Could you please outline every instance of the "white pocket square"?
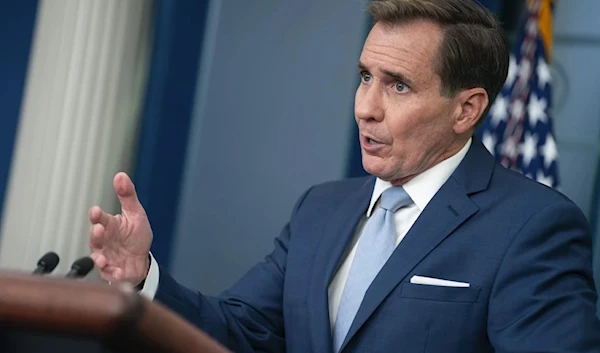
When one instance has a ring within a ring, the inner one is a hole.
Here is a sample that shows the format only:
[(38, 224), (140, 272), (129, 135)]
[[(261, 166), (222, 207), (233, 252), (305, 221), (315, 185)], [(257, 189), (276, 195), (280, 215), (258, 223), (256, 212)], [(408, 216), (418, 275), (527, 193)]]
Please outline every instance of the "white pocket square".
[(437, 286), (452, 287), (470, 287), (470, 284), (466, 282), (460, 282), (441, 279), (429, 277), (415, 275), (410, 279), (410, 283), (416, 284), (427, 285)]

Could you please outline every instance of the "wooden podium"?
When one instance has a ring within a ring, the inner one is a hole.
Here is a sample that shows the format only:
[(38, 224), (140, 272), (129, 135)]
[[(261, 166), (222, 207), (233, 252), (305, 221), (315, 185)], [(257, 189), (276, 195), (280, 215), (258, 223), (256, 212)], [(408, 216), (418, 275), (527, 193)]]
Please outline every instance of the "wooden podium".
[(127, 286), (110, 286), (100, 283), (90, 283), (80, 280), (35, 276), (21, 273), (0, 271), (0, 352), (6, 353), (55, 352), (68, 353), (73, 352), (94, 353), (98, 352), (149, 353), (224, 353), (229, 351), (186, 321), (159, 303), (147, 300)]

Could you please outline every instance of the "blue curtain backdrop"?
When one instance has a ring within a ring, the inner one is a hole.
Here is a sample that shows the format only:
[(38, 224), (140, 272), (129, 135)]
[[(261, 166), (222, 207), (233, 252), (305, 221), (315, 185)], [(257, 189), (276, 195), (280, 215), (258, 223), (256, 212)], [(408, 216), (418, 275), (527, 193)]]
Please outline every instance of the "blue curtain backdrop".
[[(358, 129), (355, 124), (352, 129), (350, 149), (348, 158), (346, 175), (349, 177), (358, 177), (367, 175), (366, 171), (362, 168), (362, 163), (360, 145), (358, 138)], [(479, 0), (480, 3), (485, 6), (493, 12), (499, 16), (500, 16), (503, 9), (504, 1), (502, 0)], [(368, 33), (364, 35), (366, 36)]]
[(0, 111), (1, 115), (0, 124), (0, 215), (4, 199), (11, 163), (14, 143), (20, 114), (20, 110), (27, 74), (30, 53), (33, 37), (38, 4), (38, 0), (20, 0), (18, 1), (1, 1), (0, 6), (0, 48), (2, 48), (2, 56), (0, 68)]
[[(592, 229), (594, 248), (600, 256), (600, 243), (597, 242), (600, 236), (600, 162), (599, 160), (595, 174), (595, 186), (592, 197), (592, 204), (590, 212), (590, 222)], [(600, 301), (599, 303), (599, 310), (600, 308)], [(600, 282), (598, 285), (600, 286)], [(600, 264), (597, 265), (600, 266)]]
[(154, 13), (155, 19), (153, 49), (143, 117), (141, 124), (137, 158), (133, 177), (140, 200), (144, 206), (150, 219), (154, 233), (152, 249), (153, 255), (163, 266), (168, 267), (183, 171), (188, 141), (188, 133), (193, 111), (197, 77), (209, 0), (156, 0)]
[[(598, 243), (598, 239), (600, 236), (600, 160), (597, 168), (596, 172), (595, 183), (595, 188), (592, 197), (592, 208), (590, 214), (590, 222), (592, 230), (594, 250), (600, 255), (600, 244)], [(599, 304), (599, 310), (600, 308), (600, 302)], [(600, 282), (598, 285), (600, 286)]]

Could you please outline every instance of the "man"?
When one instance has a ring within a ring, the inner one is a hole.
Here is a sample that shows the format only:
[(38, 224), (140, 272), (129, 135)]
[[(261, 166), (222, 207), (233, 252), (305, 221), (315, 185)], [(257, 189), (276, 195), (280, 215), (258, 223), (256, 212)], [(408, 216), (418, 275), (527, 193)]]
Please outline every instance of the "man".
[(276, 240), (273, 252), (220, 297), (207, 297), (179, 286), (149, 255), (153, 232), (131, 181), (125, 174), (117, 174), (113, 183), (122, 205), (122, 215), (112, 216), (93, 206), (89, 211), (91, 255), (105, 280), (127, 281), (142, 288), (142, 293), (163, 303), (235, 351), (240, 352), (556, 352), (600, 352), (600, 323), (595, 314), (596, 295), (591, 272), (591, 242), (587, 222), (578, 208), (563, 195), (498, 165), (472, 133), (505, 81), (508, 67), (507, 42), (494, 16), (471, 0), (384, 0), (371, 3), (369, 8), (375, 22), (365, 43), (359, 62), (360, 84), (356, 93), (355, 114), (360, 133), (364, 168), (373, 176), (313, 186), (298, 199), (288, 223)]

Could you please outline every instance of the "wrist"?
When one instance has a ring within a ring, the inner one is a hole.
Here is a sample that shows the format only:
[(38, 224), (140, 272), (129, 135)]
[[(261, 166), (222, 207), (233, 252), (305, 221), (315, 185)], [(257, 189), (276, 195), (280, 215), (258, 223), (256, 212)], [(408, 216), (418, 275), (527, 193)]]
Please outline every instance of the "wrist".
[(145, 274), (143, 278), (135, 287), (135, 288), (137, 291), (141, 291), (143, 288), (150, 269), (151, 263), (151, 258), (149, 253), (145, 260), (145, 264), (144, 266), (145, 270)]

